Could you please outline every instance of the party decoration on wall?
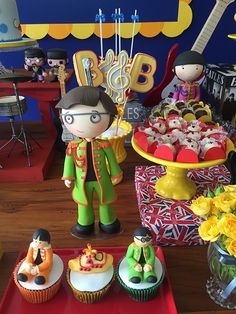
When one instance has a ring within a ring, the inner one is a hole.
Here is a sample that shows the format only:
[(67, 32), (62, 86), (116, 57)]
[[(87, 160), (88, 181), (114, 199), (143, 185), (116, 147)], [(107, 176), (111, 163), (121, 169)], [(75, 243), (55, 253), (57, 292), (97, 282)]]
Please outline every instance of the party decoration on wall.
[[(192, 10), (190, 6), (191, 0), (179, 0), (178, 21), (173, 21), (143, 22), (141, 23), (136, 20), (133, 34), (133, 20), (132, 23), (122, 23), (122, 12), (116, 11), (113, 16), (113, 20), (115, 24), (115, 28), (113, 23), (103, 23), (102, 28), (102, 38), (109, 38), (119, 33), (121, 38), (132, 38), (138, 33), (145, 37), (155, 37), (161, 33), (168, 37), (176, 37), (183, 33), (190, 25), (192, 21)], [(31, 38), (40, 39), (48, 35), (55, 39), (64, 39), (70, 35), (70, 34), (79, 39), (86, 39), (94, 34), (100, 38), (100, 25), (98, 26), (94, 23), (80, 23), (46, 24), (25, 24), (27, 23), (21, 25), (22, 31), (22, 35), (26, 35)], [(120, 21), (120, 31), (119, 28), (119, 19)], [(114, 54), (117, 54), (116, 49)]]
[(32, 46), (36, 46), (37, 44), (36, 40), (27, 38), (21, 38), (21, 29), (16, 1), (14, 0), (8, 1), (0, 0), (0, 51), (4, 51), (21, 50), (27, 47)]
[[(150, 91), (146, 95), (144, 99), (144, 107), (151, 107), (155, 105), (165, 98), (169, 97), (174, 90), (174, 87), (179, 81), (176, 75), (175, 77), (172, 71), (171, 71), (178, 47), (177, 48), (175, 44), (171, 49), (166, 63), (166, 72), (163, 79), (160, 84)], [(194, 43), (191, 49), (192, 50), (202, 54), (215, 29), (221, 18), (224, 12), (229, 4), (236, 0), (217, 0), (215, 5), (200, 33)]]

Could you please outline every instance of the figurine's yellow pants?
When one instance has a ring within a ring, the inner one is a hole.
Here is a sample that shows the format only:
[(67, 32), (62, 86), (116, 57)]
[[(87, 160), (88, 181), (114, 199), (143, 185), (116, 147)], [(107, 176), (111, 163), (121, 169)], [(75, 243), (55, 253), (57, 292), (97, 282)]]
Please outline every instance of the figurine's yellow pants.
[(101, 204), (101, 196), (100, 189), (99, 185), (97, 181), (87, 181), (89, 182), (85, 182), (85, 189), (88, 201), (88, 205), (86, 206), (82, 205), (78, 205), (78, 223), (85, 226), (89, 225), (93, 223), (94, 223), (95, 217), (93, 207), (93, 195), (94, 191), (95, 191), (98, 197), (99, 203), (99, 219), (102, 224), (111, 224), (116, 220), (116, 216), (114, 212), (113, 207), (111, 204)]

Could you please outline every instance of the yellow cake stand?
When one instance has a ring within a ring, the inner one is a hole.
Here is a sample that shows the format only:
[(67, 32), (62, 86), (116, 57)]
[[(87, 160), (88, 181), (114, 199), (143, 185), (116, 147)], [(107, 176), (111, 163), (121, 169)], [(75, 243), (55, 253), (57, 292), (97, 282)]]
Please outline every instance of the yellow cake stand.
[[(205, 161), (197, 163), (185, 163), (173, 162), (157, 158), (150, 154), (144, 151), (138, 146), (136, 141), (134, 137), (132, 137), (132, 145), (135, 151), (144, 158), (153, 162), (159, 164), (166, 166), (166, 175), (159, 179), (158, 180), (155, 186), (155, 189), (158, 194), (166, 198), (171, 198), (177, 200), (190, 200), (196, 193), (197, 188), (195, 183), (190, 179), (187, 176), (188, 169), (205, 168), (218, 165), (224, 163), (227, 159), (222, 159), (210, 161)], [(234, 145), (230, 139), (227, 139), (227, 156), (230, 151), (235, 150)]]

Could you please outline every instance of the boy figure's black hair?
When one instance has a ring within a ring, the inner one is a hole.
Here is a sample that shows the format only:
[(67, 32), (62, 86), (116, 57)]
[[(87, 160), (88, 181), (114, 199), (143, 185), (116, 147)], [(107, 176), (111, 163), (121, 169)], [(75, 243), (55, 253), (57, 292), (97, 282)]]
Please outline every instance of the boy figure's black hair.
[(40, 241), (45, 241), (49, 243), (50, 243), (50, 239), (51, 239), (49, 232), (45, 229), (39, 229), (35, 231), (32, 236), (33, 239), (38, 239), (38, 237)]
[(152, 234), (150, 230), (146, 227), (140, 227), (136, 229), (133, 234), (134, 237), (140, 236), (144, 236), (148, 235), (149, 236), (152, 238)]

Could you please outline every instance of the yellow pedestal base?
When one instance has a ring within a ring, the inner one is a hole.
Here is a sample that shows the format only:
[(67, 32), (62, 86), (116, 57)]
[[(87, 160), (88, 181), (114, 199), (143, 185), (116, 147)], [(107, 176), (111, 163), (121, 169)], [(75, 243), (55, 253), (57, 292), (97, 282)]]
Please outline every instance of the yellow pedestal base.
[(184, 169), (168, 166), (167, 165), (166, 170), (167, 174), (158, 180), (155, 186), (156, 192), (160, 195), (166, 198), (171, 198), (177, 200), (190, 200), (195, 194), (197, 189), (195, 183), (188, 178), (187, 175), (187, 169)]

